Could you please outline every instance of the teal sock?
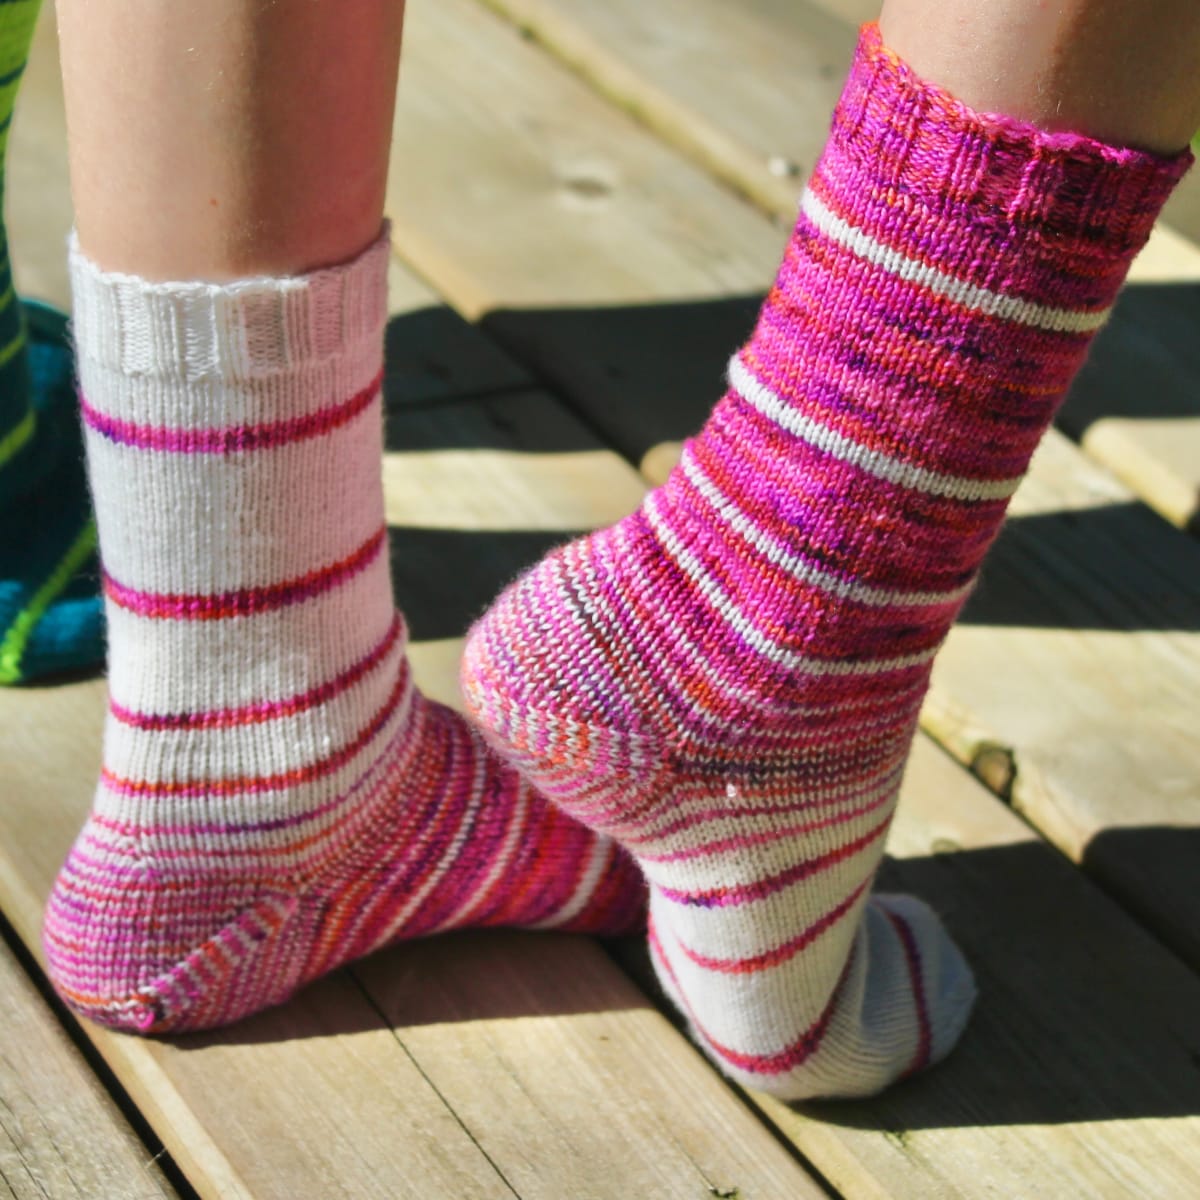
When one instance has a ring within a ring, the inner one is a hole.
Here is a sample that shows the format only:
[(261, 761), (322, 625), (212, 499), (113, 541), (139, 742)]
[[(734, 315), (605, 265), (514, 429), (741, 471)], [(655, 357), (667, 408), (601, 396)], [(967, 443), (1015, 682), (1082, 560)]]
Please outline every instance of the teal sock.
[[(24, 682), (49, 673), (96, 664), (103, 656), (102, 610), (99, 596), (95, 530), (86, 486), (73, 385), (74, 369), (65, 316), (46, 306), (21, 302), (15, 293), (6, 233), (0, 222), (0, 684)], [(41, 0), (0, 0), (0, 164), (4, 159), (15, 100)], [(0, 166), (0, 202), (3, 197), (3, 172)]]

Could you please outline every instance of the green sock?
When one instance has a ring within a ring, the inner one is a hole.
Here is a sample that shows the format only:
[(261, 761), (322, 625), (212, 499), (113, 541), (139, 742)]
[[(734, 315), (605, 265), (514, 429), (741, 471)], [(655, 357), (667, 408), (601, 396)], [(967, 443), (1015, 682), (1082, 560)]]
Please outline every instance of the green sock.
[[(65, 316), (40, 304), (24, 304), (15, 293), (6, 233), (0, 222), (0, 684), (15, 684), (52, 672), (95, 664), (103, 655), (102, 611), (99, 597), (94, 528), (84, 475), (73, 383), (74, 370)], [(26, 61), (41, 0), (0, 0), (0, 203), (4, 192), (3, 166), (16, 95)]]

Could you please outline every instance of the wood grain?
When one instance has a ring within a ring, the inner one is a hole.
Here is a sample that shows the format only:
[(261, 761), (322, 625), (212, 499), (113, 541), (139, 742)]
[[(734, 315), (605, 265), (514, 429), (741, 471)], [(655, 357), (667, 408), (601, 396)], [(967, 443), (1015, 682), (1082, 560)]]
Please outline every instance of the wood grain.
[(4, 1014), (4, 1031), (0, 1043), (0, 1195), (18, 1200), (96, 1200), (146, 1200), (176, 1195), (147, 1149), (137, 1137), (8, 946), (0, 940), (0, 1005)]

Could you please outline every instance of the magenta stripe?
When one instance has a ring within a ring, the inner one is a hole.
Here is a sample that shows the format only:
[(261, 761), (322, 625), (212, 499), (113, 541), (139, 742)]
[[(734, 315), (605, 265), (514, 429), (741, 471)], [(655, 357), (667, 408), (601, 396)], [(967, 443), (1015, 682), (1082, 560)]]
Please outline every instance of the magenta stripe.
[(753, 956), (722, 959), (710, 957), (693, 950), (676, 938), (676, 943), (685, 956), (704, 969), (723, 974), (752, 974), (782, 965), (806, 949), (825, 932), (840, 921), (853, 907), (871, 885), (873, 873), (832, 908), (798, 934), (772, 949)]
[(380, 392), (383, 376), (381, 371), (365, 388), (344, 402), (330, 405), (304, 416), (269, 423), (201, 429), (183, 429), (139, 424), (112, 417), (97, 409), (80, 393), (81, 414), (88, 428), (116, 444), (133, 446), (140, 449), (189, 454), (228, 454), (272, 448), (325, 434), (351, 421), (368, 407)]
[(854, 856), (870, 846), (886, 834), (891, 818), (890, 811), (883, 821), (865, 834), (826, 854), (798, 862), (782, 872), (748, 884), (693, 891), (671, 888), (656, 884), (657, 891), (665, 898), (679, 904), (711, 908), (734, 906), (760, 900), (797, 882), (828, 869)]
[(398, 613), (383, 640), (364, 657), (332, 680), (282, 701), (265, 701), (257, 704), (192, 713), (156, 714), (142, 713), (127, 708), (110, 699), (110, 711), (116, 720), (126, 725), (144, 730), (214, 729), (244, 726), (295, 715), (332, 699), (355, 684), (382, 662), (400, 637), (404, 628), (402, 616)]
[(121, 584), (104, 572), (104, 596), (120, 607), (150, 619), (211, 620), (248, 616), (272, 611), (305, 601), (339, 586), (369, 567), (380, 554), (386, 542), (386, 525), (382, 527), (349, 556), (333, 564), (284, 583), (261, 588), (241, 589), (214, 595), (142, 592)]

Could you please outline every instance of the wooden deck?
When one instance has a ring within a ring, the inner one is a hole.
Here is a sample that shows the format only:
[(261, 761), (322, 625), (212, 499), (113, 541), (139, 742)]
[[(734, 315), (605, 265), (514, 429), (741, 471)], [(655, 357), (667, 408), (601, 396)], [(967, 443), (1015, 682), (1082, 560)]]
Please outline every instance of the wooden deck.
[[(1200, 179), (1187, 182), (1135, 269), (1133, 282), (1021, 492), (984, 582), (940, 660), (892, 841), (886, 884), (922, 895), (943, 913), (978, 971), (983, 998), (961, 1047), (944, 1066), (867, 1104), (787, 1106), (728, 1087), (656, 1005), (639, 957), (561, 935), (465, 934), (395, 948), (314, 985), (290, 1004), (213, 1035), (147, 1042), (78, 1026), (48, 995), (37, 964), (41, 903), (91, 798), (105, 693), (99, 679), (0, 693), (0, 906), (8, 923), (0, 950), (0, 1197), (446, 1198), (737, 1200), (1145, 1197), (1192, 1200), (1200, 1195), (1200, 551), (1200, 248)], [(556, 540), (630, 512), (716, 398), (726, 357), (748, 329), (840, 85), (861, 0), (411, 0), (388, 207), (393, 224), (386, 481), (398, 597), (412, 618), (418, 674), (427, 690), (453, 703), (458, 637), (499, 586)], [(8, 203), (23, 290), (66, 305), (63, 239), (71, 221), (51, 13), (45, 14), (14, 129)]]

